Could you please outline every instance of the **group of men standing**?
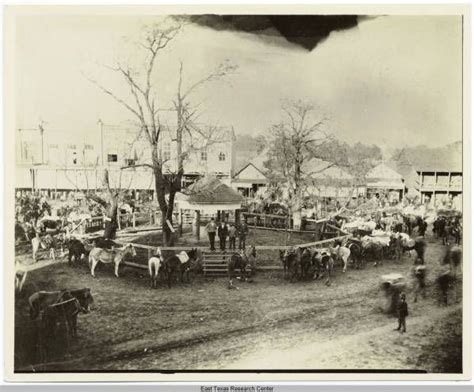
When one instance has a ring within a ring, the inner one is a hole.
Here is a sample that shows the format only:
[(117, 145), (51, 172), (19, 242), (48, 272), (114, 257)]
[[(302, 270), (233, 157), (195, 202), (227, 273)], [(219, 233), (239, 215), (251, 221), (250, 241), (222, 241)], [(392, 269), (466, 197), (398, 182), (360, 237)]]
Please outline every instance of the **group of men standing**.
[(236, 225), (233, 223), (227, 223), (223, 221), (218, 224), (215, 221), (212, 217), (210, 221), (206, 226), (206, 230), (208, 234), (210, 245), (210, 250), (215, 252), (215, 241), (216, 233), (219, 240), (220, 250), (225, 252), (227, 238), (229, 238), (229, 250), (236, 250), (236, 238), (239, 237), (239, 249), (245, 249), (246, 242), (246, 238), (248, 234), (249, 229), (246, 220)]

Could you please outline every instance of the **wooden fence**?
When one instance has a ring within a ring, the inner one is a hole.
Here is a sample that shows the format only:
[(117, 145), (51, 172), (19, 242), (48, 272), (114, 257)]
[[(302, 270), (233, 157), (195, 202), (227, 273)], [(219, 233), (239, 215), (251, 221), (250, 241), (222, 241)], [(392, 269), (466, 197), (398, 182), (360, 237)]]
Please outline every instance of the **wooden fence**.
[[(293, 245), (263, 245), (255, 246), (257, 251), (275, 251), (284, 250), (292, 248), (315, 248), (327, 246), (337, 240), (344, 240), (352, 236), (351, 234), (344, 231), (337, 227), (327, 224), (328, 227), (334, 230), (334, 232), (338, 234), (335, 237), (312, 242)], [(163, 251), (172, 251), (176, 252), (186, 250), (191, 250), (197, 248), (206, 251), (208, 247), (198, 246), (184, 246), (172, 247), (144, 245), (131, 242), (128, 243), (115, 241), (118, 244), (123, 246), (131, 243), (137, 249), (137, 256), (139, 256), (147, 261), (156, 251), (158, 247)], [(146, 269), (148, 265), (125, 261), (124, 264), (128, 266), (144, 269)], [(257, 266), (257, 269), (268, 270), (273, 270), (280, 269), (280, 266)]]
[(265, 214), (244, 212), (243, 215), (247, 220), (247, 222), (251, 227), (263, 229), (270, 229), (279, 231), (302, 232), (300, 233), (311, 232), (317, 232), (323, 230), (324, 223), (327, 222), (327, 218), (318, 220), (305, 218), (302, 218), (301, 229), (297, 230), (293, 228), (294, 226), (293, 218), (287, 215)]

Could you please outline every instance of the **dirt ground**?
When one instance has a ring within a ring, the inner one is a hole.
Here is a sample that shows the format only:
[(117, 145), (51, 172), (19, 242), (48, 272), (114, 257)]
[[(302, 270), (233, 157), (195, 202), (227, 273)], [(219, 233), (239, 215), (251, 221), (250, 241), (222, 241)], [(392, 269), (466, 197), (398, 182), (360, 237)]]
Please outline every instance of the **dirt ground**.
[[(358, 369), (413, 370), (456, 373), (462, 371), (462, 283), (461, 272), (455, 288), (450, 293), (449, 306), (441, 305), (434, 280), (443, 267), (439, 264), (445, 250), (439, 242), (429, 237), (426, 258), (428, 277), (427, 297), (414, 303), (411, 270), (414, 258), (407, 255), (401, 263), (387, 261), (377, 267), (369, 265), (363, 270), (349, 270), (344, 275), (339, 268), (331, 286), (327, 287), (320, 281), (290, 283), (278, 272), (258, 274), (253, 283), (238, 283), (239, 290), (228, 290), (225, 278), (207, 278), (197, 275), (190, 284), (179, 284), (168, 290), (162, 283), (157, 290), (150, 290), (148, 277), (125, 266), (117, 280), (108, 266), (97, 267), (95, 280), (84, 266), (73, 268), (61, 261), (29, 272), (24, 291), (15, 302), (15, 366), (17, 370), (31, 371), (52, 370), (136, 370), (273, 369)], [(90, 287), (95, 299), (92, 313), (79, 315), (77, 340), (69, 338), (64, 328), (60, 328), (51, 336), (36, 322), (29, 320), (27, 296), (35, 291)], [(381, 275), (397, 271), (407, 276), (411, 286), (406, 290), (409, 313), (406, 335), (394, 330), (398, 320), (381, 312), (386, 300), (380, 288)], [(21, 261), (29, 262), (24, 254)]]

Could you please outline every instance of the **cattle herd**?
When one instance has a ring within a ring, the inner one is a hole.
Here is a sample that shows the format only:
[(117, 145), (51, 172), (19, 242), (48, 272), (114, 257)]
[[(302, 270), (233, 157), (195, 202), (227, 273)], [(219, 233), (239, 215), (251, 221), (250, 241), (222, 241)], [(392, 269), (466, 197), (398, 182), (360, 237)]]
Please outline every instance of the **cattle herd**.
[[(285, 278), (292, 282), (324, 279), (326, 285), (330, 285), (335, 268), (341, 266), (342, 272), (346, 273), (349, 267), (362, 270), (369, 261), (376, 267), (384, 260), (400, 261), (408, 252), (415, 254), (415, 275), (419, 278), (424, 272), (426, 243), (425, 234), (428, 225), (425, 219), (416, 216), (388, 217), (384, 214), (378, 221), (370, 218), (364, 220), (336, 218), (331, 223), (348, 233), (343, 240), (334, 240), (332, 245), (324, 248), (297, 246), (280, 250), (279, 255), (283, 268)], [(63, 257), (67, 247), (69, 265), (76, 265), (88, 258), (91, 275), (95, 277), (95, 269), (98, 262), (114, 264), (115, 276), (119, 276), (119, 265), (128, 256), (137, 256), (133, 244), (118, 246), (112, 241), (99, 238), (91, 242), (74, 238), (68, 233), (44, 233), (40, 236), (41, 230), (25, 230), (26, 237), (31, 240), (35, 261), (40, 247), (49, 252), (50, 258), (55, 259), (55, 249), (60, 248)], [(78, 313), (88, 313), (93, 299), (89, 288), (78, 290), (66, 290), (50, 292), (39, 291), (29, 297), (30, 314), (32, 319), (40, 318), (49, 325), (55, 324), (57, 318), (65, 319), (72, 335), (76, 334), (76, 322)], [(197, 248), (164, 257), (162, 250), (158, 247), (148, 261), (148, 271), (150, 275), (150, 288), (156, 288), (160, 277), (170, 288), (177, 279), (190, 281), (189, 273), (202, 263), (203, 253)], [(446, 247), (446, 255), (440, 262), (449, 266), (449, 270), (439, 276), (437, 281), (441, 288), (446, 288), (455, 278), (457, 268), (462, 262), (462, 252), (460, 244), (462, 233), (460, 216), (450, 217), (438, 216), (433, 222), (433, 233)], [(257, 258), (257, 249), (253, 246), (241, 251), (231, 254), (227, 260), (228, 288), (235, 288), (232, 281), (236, 276), (243, 280), (249, 280), (254, 272)], [(26, 279), (26, 272), (18, 270), (15, 277), (17, 290), (21, 291)]]

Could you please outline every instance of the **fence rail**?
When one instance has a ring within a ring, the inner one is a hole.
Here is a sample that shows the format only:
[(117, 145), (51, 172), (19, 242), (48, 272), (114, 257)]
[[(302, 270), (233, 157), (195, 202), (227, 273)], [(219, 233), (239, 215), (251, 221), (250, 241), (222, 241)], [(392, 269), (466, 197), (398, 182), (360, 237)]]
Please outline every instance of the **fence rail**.
[[(327, 226), (335, 230), (339, 235), (335, 237), (317, 241), (302, 243), (304, 244), (290, 245), (259, 245), (255, 246), (256, 250), (281, 250), (293, 248), (304, 248), (317, 247), (321, 245), (327, 244), (339, 240), (343, 240), (352, 236), (352, 234), (346, 232), (338, 227), (334, 226), (328, 223)], [(132, 242), (123, 242), (115, 241), (118, 245), (122, 245), (122, 246), (130, 244), (139, 249), (146, 249), (149, 253), (149, 257), (151, 257), (152, 252), (156, 251), (158, 247), (162, 250), (187, 250), (198, 249), (205, 250), (209, 247), (205, 246), (164, 246), (154, 245), (156, 246), (148, 245), (136, 244)]]

